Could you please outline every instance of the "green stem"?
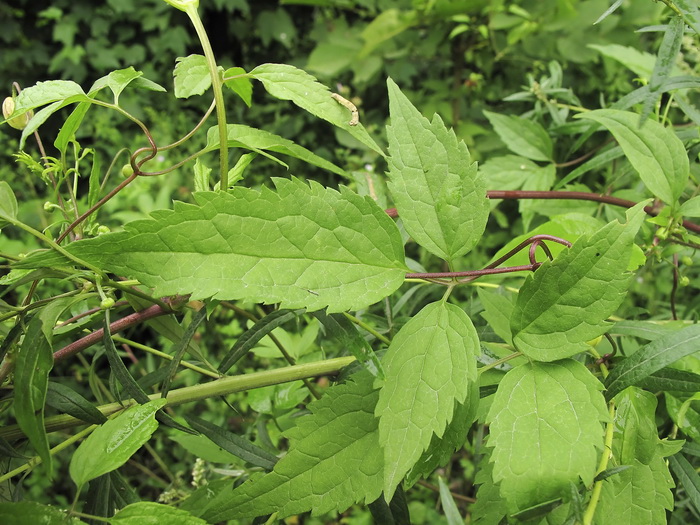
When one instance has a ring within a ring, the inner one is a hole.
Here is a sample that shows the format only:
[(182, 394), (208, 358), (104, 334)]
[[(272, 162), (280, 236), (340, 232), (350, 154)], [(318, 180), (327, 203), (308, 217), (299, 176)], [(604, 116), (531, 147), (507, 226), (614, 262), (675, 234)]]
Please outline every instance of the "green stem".
[(478, 373), (479, 375), (486, 371), (496, 367), (512, 359), (522, 356), (522, 352), (517, 351), (511, 354), (495, 361), (485, 366), (478, 369)]
[(376, 338), (381, 341), (388, 346), (391, 344), (391, 341), (386, 337), (375, 330), (370, 326), (365, 323), (359, 319), (346, 312), (344, 312), (345, 317), (355, 324), (359, 326), (371, 334)]
[[(167, 406), (174, 406), (210, 398), (223, 396), (233, 393), (315, 377), (337, 374), (341, 369), (355, 361), (354, 357), (348, 356), (276, 369), (221, 378), (210, 382), (172, 390), (168, 393)], [(45, 427), (47, 432), (52, 432), (84, 424), (82, 420), (64, 414), (45, 418)], [(137, 403), (132, 400), (103, 405), (97, 408), (106, 416), (113, 414)], [(0, 437), (9, 440), (25, 437), (23, 431), (15, 424), (0, 428)], [(150, 400), (161, 399), (161, 393), (149, 395)]]
[[(612, 400), (609, 404), (609, 410), (610, 420), (607, 424), (606, 429), (604, 448), (596, 476), (606, 470), (609, 461), (612, 454), (612, 446), (614, 431), (615, 405)], [(583, 525), (591, 525), (601, 493), (603, 480), (595, 481), (590, 500), (583, 517)]]
[(216, 108), (219, 132), (220, 150), (220, 190), (227, 191), (228, 187), (228, 151), (226, 118), (221, 79), (212, 48), (205, 29), (198, 14), (197, 6), (188, 6), (185, 12), (187, 13), (197, 33), (205, 55), (211, 78)]

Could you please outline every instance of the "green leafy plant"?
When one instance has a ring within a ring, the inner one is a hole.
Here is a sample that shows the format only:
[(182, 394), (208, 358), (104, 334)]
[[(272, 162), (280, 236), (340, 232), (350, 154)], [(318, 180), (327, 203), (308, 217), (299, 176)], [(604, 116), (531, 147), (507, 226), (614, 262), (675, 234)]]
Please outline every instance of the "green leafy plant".
[[(535, 104), (526, 116), (484, 112), (509, 154), (490, 158), (479, 167), (464, 141), (436, 115), (428, 120), (391, 77), (387, 81), (389, 116), (386, 152), (363, 124), (356, 107), (296, 66), (267, 63), (250, 69), (218, 66), (195, 1), (165, 0), (188, 15), (205, 53), (176, 60), (173, 94), (181, 100), (213, 91), (213, 102), (191, 131), (171, 144), (160, 147), (146, 123), (120, 104), (130, 90), (165, 91), (132, 67), (113, 71), (86, 90), (70, 80), (42, 81), (15, 94), (4, 121), (21, 126), (20, 149), (55, 112), (73, 107), (53, 143), (58, 157), (18, 155), (18, 160), (43, 177), (56, 200), (45, 206), (60, 218), (38, 230), (26, 217), (9, 182), (0, 181), (0, 224), (4, 231), (21, 232), (44, 246), (28, 253), (2, 253), (8, 272), (0, 279), (10, 300), (0, 303), (0, 379), (12, 389), (3, 409), (17, 421), (0, 429), (2, 451), (9, 459), (1, 481), (14, 490), (10, 479), (39, 468), (53, 479), (65, 471), (61, 451), (80, 441), (66, 468), (77, 489), (63, 511), (31, 501), (0, 503), (0, 518), (17, 520), (197, 523), (342, 513), (355, 504), (366, 504), (377, 522), (409, 523), (406, 490), (451, 464), (455, 452), (469, 449), (476, 498), (469, 510), (474, 523), (665, 523), (675, 503), (688, 499), (672, 516), (688, 517), (700, 511), (700, 480), (694, 466), (700, 434), (697, 308), (686, 308), (683, 321), (677, 314), (677, 293), (698, 247), (697, 202), (697, 159), (688, 156), (699, 137), (674, 128), (660, 97), (677, 95), (679, 117), (700, 125), (684, 90), (700, 85), (695, 76), (669, 77), (686, 25), (697, 32), (698, 10), (684, 2), (667, 2), (672, 10), (648, 84), (606, 108), (587, 110), (561, 85), (561, 67), (552, 62), (548, 77), (510, 100)], [(360, 194), (356, 177), (336, 162), (269, 131), (227, 122), (224, 87), (248, 107), (255, 81), (273, 98), (288, 102), (329, 123), (387, 167), (388, 184)], [(207, 485), (195, 467), (194, 486), (159, 501), (140, 501), (119, 471), (143, 449), (167, 473), (152, 438), (162, 432), (199, 456), (237, 467), (211, 471)], [(90, 111), (109, 109), (139, 128), (147, 146), (131, 151), (120, 182), (107, 192), (103, 169), (96, 151), (82, 148), (75, 136)], [(184, 166), (191, 168), (185, 200), (107, 232), (96, 224), (96, 215), (140, 182), (167, 175)], [(440, 1), (408, 13), (386, 10), (372, 22), (388, 31), (359, 51), (361, 58), (424, 18), (454, 16)], [(297, 177), (271, 177), (255, 188), (246, 177), (262, 161), (286, 168), (288, 157), (326, 171), (346, 182), (337, 189)], [(502, 247), (488, 260), (491, 214), (501, 226), (508, 217), (493, 208), (502, 199), (519, 199), (518, 229), (510, 224)], [(463, 521), (449, 487), (441, 476), (436, 487), (448, 524)], [(649, 305), (644, 320), (634, 296), (646, 285), (669, 305), (661, 316)], [(229, 424), (235, 404), (264, 415), (252, 431)], [(613, 137), (572, 162), (555, 162), (561, 152), (575, 153), (599, 130)], [(121, 335), (145, 325), (170, 347), (168, 353), (153, 348), (142, 330), (140, 342)], [(86, 382), (63, 380), (57, 371), (76, 360), (86, 369)], [(665, 295), (647, 278), (662, 266), (673, 286)], [(589, 200), (597, 207), (560, 211), (554, 200)], [(598, 169), (601, 193), (591, 192), (580, 178)], [(52, 447), (53, 432), (86, 426)], [(180, 151), (185, 156), (162, 168), (158, 155)], [(203, 147), (191, 154), (182, 145), (201, 134)], [(515, 43), (533, 28), (526, 24), (508, 38)], [(206, 165), (211, 152), (218, 152), (218, 171)], [(223, 335), (202, 340), (204, 326)], [(229, 170), (230, 150), (244, 150)], [(218, 123), (204, 131), (205, 120), (214, 112)], [(289, 366), (268, 366), (278, 354)], [(37, 456), (24, 456), (26, 439)], [(191, 407), (207, 406), (205, 418)]]

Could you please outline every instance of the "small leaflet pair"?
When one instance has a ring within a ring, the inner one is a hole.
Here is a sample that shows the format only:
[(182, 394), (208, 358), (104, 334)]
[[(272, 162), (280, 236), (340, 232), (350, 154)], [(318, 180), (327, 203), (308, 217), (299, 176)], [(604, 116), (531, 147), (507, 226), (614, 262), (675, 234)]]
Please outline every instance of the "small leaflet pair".
[(347, 123), (351, 126), (356, 126), (359, 122), (359, 113), (356, 106), (351, 102), (340, 95), (336, 93), (331, 93), (331, 97), (346, 108), (351, 111), (351, 120)]

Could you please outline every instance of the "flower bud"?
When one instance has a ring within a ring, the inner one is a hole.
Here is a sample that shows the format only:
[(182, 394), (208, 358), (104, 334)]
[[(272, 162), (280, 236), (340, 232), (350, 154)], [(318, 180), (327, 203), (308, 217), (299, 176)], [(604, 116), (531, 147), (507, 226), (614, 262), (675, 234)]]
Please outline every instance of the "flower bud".
[(27, 112), (10, 119), (7, 119), (15, 112), (15, 102), (13, 97), (6, 97), (3, 102), (2, 107), (3, 116), (7, 121), (8, 124), (15, 129), (20, 130), (24, 129), (33, 115), (32, 111)]

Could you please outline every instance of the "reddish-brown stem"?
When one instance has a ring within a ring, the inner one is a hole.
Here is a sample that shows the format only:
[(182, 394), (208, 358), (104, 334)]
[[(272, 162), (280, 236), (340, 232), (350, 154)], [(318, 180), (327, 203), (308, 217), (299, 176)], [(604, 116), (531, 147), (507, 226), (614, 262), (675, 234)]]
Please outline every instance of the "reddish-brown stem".
[[(141, 311), (126, 316), (110, 324), (110, 332), (116, 333), (134, 325), (138, 324), (159, 316), (171, 314), (173, 310), (165, 309), (158, 305), (153, 305)], [(71, 343), (53, 353), (54, 361), (59, 361), (71, 356), (96, 343), (102, 340), (104, 329), (99, 329), (72, 343)]]
[[(585, 192), (561, 191), (527, 191), (515, 190), (509, 191), (491, 190), (487, 192), (488, 198), (495, 199), (538, 199), (585, 200), (603, 203), (628, 208), (630, 208), (637, 204), (636, 202), (611, 196)], [(700, 234), (700, 225), (684, 220), (683, 225), (686, 229)], [(644, 209), (646, 213), (652, 216), (657, 216), (661, 211), (647, 205)], [(398, 217), (398, 211), (394, 208), (390, 208), (385, 211), (391, 217)]]
[(113, 197), (120, 191), (139, 176), (135, 172), (113, 189), (88, 210), (82, 214), (72, 223), (68, 227), (59, 237), (56, 242), (59, 243), (78, 225)]
[(530, 271), (534, 270), (542, 264), (540, 263), (510, 267), (492, 268), (486, 268), (481, 270), (477, 270), (460, 272), (447, 272), (425, 273), (407, 273), (405, 277), (410, 278), (426, 279), (443, 278), (474, 277), (478, 277), (488, 275), (514, 272), (521, 271)]

